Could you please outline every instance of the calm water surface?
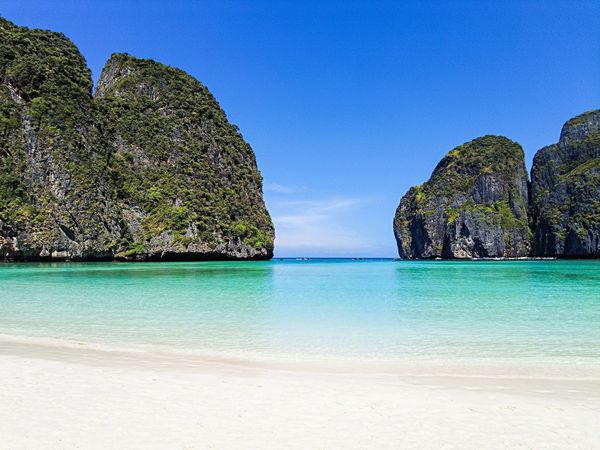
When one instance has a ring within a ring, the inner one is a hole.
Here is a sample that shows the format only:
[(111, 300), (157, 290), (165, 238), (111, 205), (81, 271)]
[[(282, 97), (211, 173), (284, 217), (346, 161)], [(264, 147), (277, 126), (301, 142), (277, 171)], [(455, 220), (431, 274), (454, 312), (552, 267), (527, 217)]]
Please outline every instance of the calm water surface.
[(216, 352), (381, 358), (396, 360), (440, 360), (515, 361), (545, 363), (600, 364), (600, 261), (513, 261), (485, 262), (309, 260), (311, 261), (279, 260), (268, 262), (138, 263), (0, 264), (0, 334), (27, 337), (46, 337), (125, 346), (159, 346), (180, 349)]

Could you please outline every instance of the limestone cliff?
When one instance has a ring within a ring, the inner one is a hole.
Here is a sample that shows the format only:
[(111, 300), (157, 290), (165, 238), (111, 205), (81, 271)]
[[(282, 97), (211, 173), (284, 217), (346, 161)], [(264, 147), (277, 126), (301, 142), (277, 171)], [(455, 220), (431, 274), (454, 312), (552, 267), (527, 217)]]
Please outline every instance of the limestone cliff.
[(600, 257), (600, 109), (580, 115), (566, 122), (562, 129), (559, 142), (539, 150), (535, 156), (532, 169), (531, 204), (532, 225), (534, 230), (533, 247), (533, 255), (538, 256), (581, 257)]
[(523, 257), (529, 254), (529, 232), (527, 215), (528, 195), (528, 180), (522, 148), (516, 143), (504, 137), (494, 136), (484, 136), (457, 147), (448, 153), (438, 164), (429, 180), (422, 185), (411, 188), (401, 200), (394, 219), (394, 230), (400, 258), (448, 258)]
[(236, 128), (228, 122), (225, 114), (209, 91), (194, 78), (180, 70), (148, 60), (134, 58), (122, 53), (111, 57), (102, 71), (95, 94), (101, 126), (106, 145), (112, 194), (123, 232), (115, 248), (117, 255), (150, 258), (187, 258), (208, 256), (238, 258), (271, 258), (273, 246), (273, 227), (262, 197), (262, 179), (257, 169), (254, 153)]
[(274, 230), (262, 197), (262, 181), (252, 150), (206, 88), (184, 72), (151, 61), (137, 59), (124, 55), (113, 55), (102, 72), (94, 98), (90, 72), (77, 48), (63, 34), (19, 27), (0, 17), (0, 260), (87, 260), (120, 258), (142, 260), (169, 259), (264, 259), (272, 257)]
[(105, 259), (111, 256), (110, 242), (116, 237), (107, 208), (107, 186), (95, 152), (98, 138), (95, 122), (95, 113), (91, 92), (92, 83), (90, 72), (77, 48), (62, 34), (18, 27), (0, 18), (0, 259), (32, 260), (45, 259)]

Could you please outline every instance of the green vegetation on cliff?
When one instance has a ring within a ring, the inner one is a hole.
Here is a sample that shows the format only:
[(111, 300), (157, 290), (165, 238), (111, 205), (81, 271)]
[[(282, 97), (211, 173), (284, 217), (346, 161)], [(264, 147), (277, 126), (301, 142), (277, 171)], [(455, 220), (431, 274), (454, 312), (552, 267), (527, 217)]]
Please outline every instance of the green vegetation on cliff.
[[(106, 230), (95, 227), (100, 220), (98, 212), (103, 206), (102, 186), (100, 170), (94, 159), (92, 142), (94, 138), (94, 112), (91, 94), (92, 82), (90, 72), (77, 48), (63, 34), (42, 30), (30, 30), (0, 19), (0, 108), (2, 115), (0, 126), (0, 257), (13, 255), (25, 259), (48, 256), (55, 251), (61, 252), (69, 241), (78, 241), (77, 250), (82, 255), (90, 252), (101, 258), (106, 256)], [(19, 246), (18, 251), (14, 247), (15, 240)]]
[(131, 234), (131, 241), (122, 240), (116, 252), (129, 254), (133, 250), (157, 251), (153, 237), (166, 235), (173, 240), (168, 243), (168, 252), (183, 252), (188, 249), (199, 252), (218, 252), (234, 240), (238, 249), (251, 255), (265, 250), (269, 253), (273, 248), (273, 232), (270, 218), (262, 200), (262, 179), (257, 169), (254, 153), (235, 126), (231, 125), (215, 99), (203, 85), (183, 71), (148, 60), (134, 58), (124, 54), (114, 54), (107, 63), (101, 75), (95, 95), (104, 134), (111, 147), (109, 170), (114, 197), (139, 223), (139, 229)]
[(524, 156), (520, 145), (513, 141), (501, 136), (486, 135), (475, 139), (459, 146), (450, 151), (437, 165), (430, 179), (427, 183), (427, 189), (434, 194), (460, 192), (471, 189), (478, 178), (482, 175), (497, 174), (509, 180), (514, 174), (514, 169), (524, 167)]
[(600, 110), (587, 112), (567, 121), (563, 127), (559, 142), (539, 150), (535, 156), (532, 171), (532, 197), (531, 206), (532, 226), (534, 230), (533, 250), (536, 256), (600, 257)]
[(456, 258), (509, 256), (526, 256), (529, 250), (529, 234), (527, 216), (528, 193), (523, 151), (518, 144), (503, 137), (487, 135), (452, 149), (438, 164), (427, 182), (410, 190), (402, 199), (395, 218), (394, 227), (400, 256), (408, 258), (431, 258), (435, 257)]
[(206, 88), (192, 77), (177, 69), (122, 54), (113, 55), (105, 67), (93, 98), (90, 72), (77, 48), (63, 34), (40, 30), (31, 30), (0, 19), (0, 258), (24, 260), (47, 259), (89, 259), (133, 256), (137, 259), (161, 258), (267, 258), (272, 255), (274, 234), (272, 223), (262, 198), (262, 181), (252, 150)]

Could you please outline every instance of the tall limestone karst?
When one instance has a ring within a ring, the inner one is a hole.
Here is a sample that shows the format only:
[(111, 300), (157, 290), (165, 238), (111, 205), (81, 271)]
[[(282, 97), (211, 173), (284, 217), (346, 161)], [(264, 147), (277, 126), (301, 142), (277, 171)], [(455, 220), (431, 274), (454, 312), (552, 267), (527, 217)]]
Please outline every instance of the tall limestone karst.
[(228, 122), (225, 114), (209, 91), (194, 78), (180, 70), (148, 60), (134, 58), (123, 54), (114, 54), (102, 70), (95, 94), (101, 127), (107, 152), (111, 191), (123, 233), (116, 247), (117, 254), (186, 258), (207, 255), (214, 257), (251, 258), (267, 258), (272, 256), (273, 242), (273, 227), (262, 197), (262, 178), (257, 169), (254, 153), (236, 128)]
[(262, 181), (252, 150), (205, 87), (184, 72), (151, 61), (137, 59), (124, 55), (113, 55), (104, 69), (93, 98), (90, 72), (77, 48), (63, 34), (20, 27), (0, 18), (0, 260), (85, 260), (122, 258), (139, 260), (182, 259), (266, 259), (272, 257), (274, 232), (271, 220), (262, 198)]
[(528, 181), (523, 152), (520, 145), (504, 137), (487, 135), (473, 140), (453, 149), (439, 163), (428, 181), (421, 185), (410, 189), (402, 198), (394, 219), (394, 230), (400, 258), (445, 258), (524, 257), (530, 253), (530, 234), (527, 215), (528, 195)]
[(108, 209), (107, 188), (102, 171), (102, 162), (97, 160), (98, 133), (95, 127), (95, 110), (91, 94), (92, 82), (90, 72), (77, 48), (62, 34), (40, 30), (30, 30), (0, 19), (0, 259), (28, 260), (73, 258), (82, 259), (108, 258), (112, 255), (111, 242), (117, 237)]
[(559, 142), (541, 149), (535, 156), (531, 174), (532, 178), (531, 193), (531, 214), (534, 233), (533, 244), (533, 255), (538, 256), (581, 257), (600, 257), (600, 110), (594, 110), (580, 115), (566, 122), (562, 129)]

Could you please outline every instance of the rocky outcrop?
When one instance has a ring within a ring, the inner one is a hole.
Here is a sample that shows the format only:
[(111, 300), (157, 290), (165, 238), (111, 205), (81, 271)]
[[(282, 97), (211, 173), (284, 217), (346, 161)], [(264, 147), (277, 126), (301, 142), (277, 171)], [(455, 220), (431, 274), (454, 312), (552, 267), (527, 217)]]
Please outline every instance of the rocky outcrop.
[(448, 258), (523, 257), (528, 255), (530, 250), (530, 234), (527, 215), (528, 195), (528, 180), (522, 148), (516, 143), (504, 137), (494, 136), (483, 136), (451, 150), (438, 164), (429, 180), (422, 185), (411, 188), (401, 200), (394, 219), (394, 230), (400, 258)]
[(411, 188), (401, 201), (393, 222), (400, 258), (448, 258), (525, 257), (600, 258), (600, 109), (580, 115), (570, 120), (563, 126), (558, 143), (543, 148), (536, 153), (531, 173), (530, 195), (528, 199), (527, 180), (522, 150), (519, 145), (503, 137), (484, 136), (454, 149), (438, 164), (429, 181), (420, 186)]
[(63, 34), (20, 27), (0, 18), (0, 260), (106, 260), (116, 258), (143, 260), (185, 259), (266, 259), (272, 257), (274, 234), (272, 223), (262, 198), (262, 179), (258, 171), (253, 151), (204, 86), (182, 71), (153, 62), (124, 55), (113, 55), (102, 72), (94, 98), (90, 72), (77, 48)]
[(101, 165), (97, 163), (96, 147), (98, 143), (94, 107), (91, 95), (92, 82), (90, 72), (77, 48), (62, 34), (18, 27), (0, 18), (0, 259), (32, 260), (45, 259), (108, 259), (113, 254), (109, 244), (118, 237), (107, 208), (107, 187)]
[(108, 61), (101, 74), (95, 94), (109, 159), (108, 168), (111, 178), (112, 196), (123, 232), (115, 248), (117, 255), (150, 258), (187, 258), (205, 255), (239, 258), (270, 258), (272, 254), (273, 228), (262, 197), (262, 179), (257, 169), (254, 153), (236, 128), (228, 122), (225, 114), (209, 91), (195, 79), (180, 70), (148, 60), (134, 58), (123, 54), (115, 54)]
[(559, 142), (539, 150), (535, 156), (531, 174), (531, 211), (533, 232), (533, 252), (534, 256), (583, 257), (600, 257), (600, 110), (595, 110), (578, 116), (566, 122), (562, 129)]

